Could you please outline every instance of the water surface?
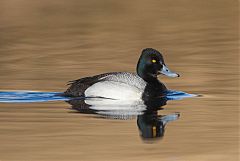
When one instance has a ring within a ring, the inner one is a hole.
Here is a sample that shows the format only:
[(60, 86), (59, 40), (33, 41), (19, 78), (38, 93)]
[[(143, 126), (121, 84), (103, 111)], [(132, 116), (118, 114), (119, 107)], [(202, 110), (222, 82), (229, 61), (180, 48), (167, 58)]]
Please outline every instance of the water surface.
[(70, 110), (71, 106), (63, 101), (13, 104), (0, 103), (0, 160), (7, 161), (45, 161), (110, 160), (117, 161), (134, 160), (197, 161), (237, 161), (239, 156), (238, 143), (239, 134), (238, 113), (239, 99), (238, 24), (238, 1), (226, 0), (193, 1), (189, 0), (171, 1), (143, 1), (120, 1), (106, 0), (102, 1), (92, 0), (88, 1), (62, 0), (55, 1), (1, 0), (0, 7), (0, 91), (19, 90), (26, 90), (52, 92), (63, 92), (66, 88), (67, 81), (77, 79), (81, 77), (114, 71), (125, 71), (134, 72), (138, 58), (142, 49), (148, 47), (156, 48), (162, 52), (170, 69), (179, 73), (181, 77), (175, 79), (160, 77), (161, 81), (165, 83), (169, 89), (204, 95), (202, 97), (171, 101), (164, 106), (164, 110), (158, 110), (157, 115), (169, 115), (179, 112), (180, 116), (178, 120), (168, 123), (163, 138), (151, 142), (143, 140), (139, 131), (136, 118), (126, 120), (112, 119), (102, 119), (91, 113), (87, 114), (79, 113)]

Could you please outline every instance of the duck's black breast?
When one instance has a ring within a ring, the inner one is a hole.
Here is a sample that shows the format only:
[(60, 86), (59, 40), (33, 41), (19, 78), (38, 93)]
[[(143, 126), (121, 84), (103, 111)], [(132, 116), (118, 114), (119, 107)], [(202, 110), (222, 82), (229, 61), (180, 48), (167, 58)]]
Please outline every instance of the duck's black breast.
[(148, 82), (145, 88), (143, 93), (142, 98), (145, 101), (150, 101), (148, 100), (154, 99), (158, 97), (164, 96), (166, 91), (167, 91), (167, 90), (166, 86), (162, 83), (160, 81), (156, 80), (156, 81), (149, 83)]
[(117, 72), (113, 72), (111, 73), (106, 73), (93, 76), (89, 77), (86, 77), (75, 80), (69, 82), (68, 85), (70, 85), (70, 86), (64, 93), (65, 96), (76, 97), (83, 96), (84, 98), (84, 93), (86, 89), (96, 83), (105, 80), (101, 78), (103, 78), (109, 75), (113, 75), (118, 73)]

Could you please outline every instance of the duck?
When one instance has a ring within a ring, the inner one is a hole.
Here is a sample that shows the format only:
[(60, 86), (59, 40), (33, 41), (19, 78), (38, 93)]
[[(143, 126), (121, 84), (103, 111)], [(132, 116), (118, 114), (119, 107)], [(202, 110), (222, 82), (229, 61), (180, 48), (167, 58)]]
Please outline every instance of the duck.
[(143, 49), (138, 61), (136, 69), (136, 73), (128, 72), (110, 72), (97, 75), (93, 76), (86, 77), (71, 81), (68, 83), (69, 87), (63, 94), (68, 97), (94, 98), (104, 98), (108, 99), (125, 101), (126, 100), (142, 100), (146, 101), (152, 98), (162, 97), (166, 93), (168, 89), (163, 83), (158, 80), (158, 75), (162, 74), (170, 77), (179, 77), (179, 74), (171, 71), (170, 70), (165, 63), (162, 55), (157, 49), (150, 48)]

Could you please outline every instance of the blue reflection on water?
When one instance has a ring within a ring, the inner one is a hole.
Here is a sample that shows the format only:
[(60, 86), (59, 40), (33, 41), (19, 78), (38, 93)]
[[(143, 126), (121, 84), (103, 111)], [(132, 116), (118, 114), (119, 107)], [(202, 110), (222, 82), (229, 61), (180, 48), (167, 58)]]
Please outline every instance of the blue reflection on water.
[[(62, 93), (60, 92), (48, 92), (30, 91), (25, 91), (19, 90), (21, 91), (0, 91), (0, 103), (26, 103), (39, 102), (58, 101), (66, 101), (71, 99), (72, 98), (61, 96)], [(194, 94), (190, 94), (180, 91), (169, 90), (166, 94), (167, 101), (168, 100), (179, 100), (185, 98), (198, 96)]]
[(64, 101), (69, 100), (69, 98), (61, 96), (58, 95), (62, 93), (60, 92), (48, 92), (30, 91), (0, 91), (0, 102), (5, 103), (25, 103), (40, 102), (57, 101)]
[(190, 94), (182, 91), (168, 90), (166, 94), (167, 101), (168, 100), (180, 100), (184, 98), (187, 98), (200, 96), (201, 95), (194, 94)]

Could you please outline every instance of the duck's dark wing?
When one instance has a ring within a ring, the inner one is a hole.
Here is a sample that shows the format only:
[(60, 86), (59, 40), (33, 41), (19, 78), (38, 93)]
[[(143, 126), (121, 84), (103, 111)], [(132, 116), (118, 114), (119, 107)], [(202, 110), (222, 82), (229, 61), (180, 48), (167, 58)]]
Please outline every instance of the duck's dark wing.
[(76, 80), (71, 81), (67, 84), (71, 86), (64, 92), (65, 97), (66, 96), (75, 97), (83, 96), (84, 98), (84, 93), (87, 88), (96, 83), (104, 80), (104, 78), (110, 75), (116, 74), (119, 72), (113, 72), (111, 73), (106, 73), (98, 75), (93, 76), (91, 77), (87, 77)]

